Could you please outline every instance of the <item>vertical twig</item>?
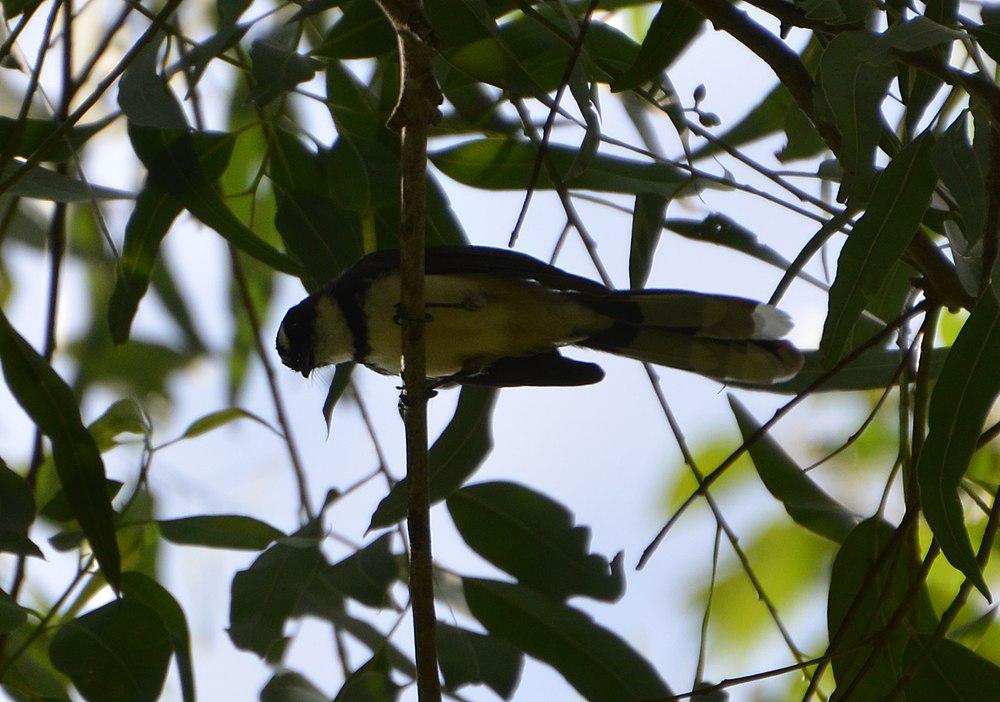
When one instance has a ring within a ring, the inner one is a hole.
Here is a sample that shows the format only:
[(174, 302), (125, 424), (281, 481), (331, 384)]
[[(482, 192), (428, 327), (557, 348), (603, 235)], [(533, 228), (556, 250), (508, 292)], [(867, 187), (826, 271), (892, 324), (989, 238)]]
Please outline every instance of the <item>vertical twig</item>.
[(438, 107), (444, 99), (432, 73), (431, 59), (436, 38), (419, 0), (376, 0), (397, 34), (401, 70), (400, 95), (388, 123), (388, 127), (401, 131), (400, 171), (401, 175), (400, 272), (401, 280), (402, 374), (404, 389), (401, 401), (405, 423), (408, 493), (408, 529), (410, 540), (409, 588), (413, 615), (418, 697), (423, 702), (440, 700), (441, 694), (437, 663), (435, 614), (429, 509), (428, 447), (426, 406), (428, 398), (424, 335), (425, 306), (424, 299), (424, 252), (425, 244), (427, 144), (429, 125), (441, 118)]

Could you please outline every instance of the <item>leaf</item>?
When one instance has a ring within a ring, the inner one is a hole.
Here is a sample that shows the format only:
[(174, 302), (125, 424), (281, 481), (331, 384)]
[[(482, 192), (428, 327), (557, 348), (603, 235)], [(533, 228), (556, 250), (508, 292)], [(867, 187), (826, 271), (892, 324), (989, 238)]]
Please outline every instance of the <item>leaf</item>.
[[(918, 44), (918, 49), (912, 49), (896, 46), (905, 50), (914, 50), (926, 49), (928, 53), (944, 63), (948, 62), (951, 52), (951, 42), (957, 39), (961, 41), (962, 35), (947, 28), (955, 23), (958, 7), (958, 0), (928, 0), (923, 16), (918, 16), (907, 22), (898, 24), (890, 28), (884, 37), (901, 30), (907, 25), (906, 30), (910, 35), (906, 40), (910, 42), (920, 34), (924, 34), (922, 45)], [(905, 124), (908, 134), (914, 133), (921, 118), (943, 83), (940, 78), (911, 68), (900, 72), (900, 85), (909, 77), (910, 83), (905, 99), (906, 105)], [(934, 43), (927, 46), (928, 39)]]
[(7, 643), (11, 650), (20, 650), (25, 647), (22, 654), (15, 659), (8, 659), (8, 666), (4, 674), (2, 689), (11, 695), (16, 702), (40, 700), (47, 702), (72, 702), (68, 691), (69, 681), (52, 665), (48, 652), (48, 641), (43, 639), (27, 640), (35, 630), (29, 627), (23, 627), (8, 634)]
[[(116, 283), (109, 302), (109, 325), (115, 344), (121, 344), (126, 341), (139, 304), (149, 285), (157, 259), (160, 245), (184, 205), (148, 176), (126, 224), (123, 252), (118, 265)], [(215, 133), (193, 134), (192, 144), (200, 164), (204, 165), (206, 178), (214, 182), (222, 173), (233, 149), (233, 140), (230, 135)]]
[(606, 601), (616, 601), (624, 593), (624, 577), (621, 552), (610, 563), (603, 557), (589, 552), (590, 529), (573, 525), (573, 513), (556, 501), (526, 487), (511, 482), (490, 482), (471, 485), (455, 492), (448, 499), (448, 509), (456, 526), (467, 545), (489, 562), (517, 578), (519, 582), (561, 601), (578, 594)]
[(159, 617), (164, 629), (167, 633), (176, 659), (184, 702), (194, 702), (195, 696), (194, 678), (190, 647), (190, 635), (184, 611), (172, 595), (161, 585), (145, 574), (135, 571), (122, 573), (122, 590), (126, 599), (141, 603), (155, 612)]
[(384, 650), (377, 653), (367, 662), (347, 678), (333, 702), (390, 702), (397, 699), (401, 688), (393, 682), (389, 674), (389, 665), (387, 656)]
[(162, 621), (156, 612), (138, 601), (126, 598), (117, 600), (62, 625), (52, 640), (49, 651), (52, 662), (56, 668), (68, 676), (84, 698), (93, 702), (154, 702), (159, 699), (171, 653), (171, 643)]
[(0, 634), (6, 634), (16, 629), (24, 624), (27, 619), (27, 611), (19, 605), (4, 591), (0, 589)]
[(989, 591), (974, 554), (965, 525), (958, 488), (970, 462), (990, 410), (1000, 390), (1000, 307), (996, 298), (987, 290), (981, 297), (954, 344), (931, 396), (928, 418), (928, 434), (918, 460), (916, 470), (924, 516), (948, 561), (959, 570), (990, 600)]
[[(89, 202), (95, 200), (109, 200), (132, 199), (135, 195), (129, 192), (84, 182), (75, 178), (35, 165), (27, 173), (3, 192), (8, 195), (64, 203)], [(0, 173), (0, 179), (5, 179), (24, 166), (22, 162), (16, 160), (6, 164)]]
[(58, 476), (74, 514), (89, 541), (106, 580), (117, 590), (120, 576), (120, 556), (116, 540), (111, 506), (105, 491), (106, 476), (100, 453), (92, 436), (83, 426), (75, 398), (69, 387), (17, 332), (0, 312), (0, 360), (8, 386), (13, 396), (40, 430), (51, 440), (53, 457)]
[[(900, 351), (874, 348), (863, 353), (853, 361), (842, 368), (831, 378), (816, 390), (816, 392), (870, 390), (875, 389), (883, 389), (890, 384), (902, 360)], [(824, 354), (820, 351), (804, 351), (804, 366), (793, 379), (770, 385), (730, 382), (729, 385), (740, 388), (784, 394), (798, 394), (810, 386), (818, 379), (829, 371)], [(937, 377), (943, 367), (948, 351), (947, 347), (934, 350), (929, 369), (932, 378)]]
[(631, 65), (612, 85), (613, 92), (632, 89), (647, 81), (658, 79), (660, 74), (671, 66), (701, 31), (704, 21), (703, 15), (696, 9), (682, 0), (663, 0), (649, 27), (639, 51)]
[[(1000, 667), (974, 653), (967, 648), (952, 641), (924, 636), (913, 639), (907, 647), (904, 656), (904, 666), (913, 676), (905, 690), (907, 702), (974, 702), (1000, 698)], [(931, 647), (929, 656), (924, 657), (927, 647)]]
[(280, 432), (259, 416), (242, 408), (232, 407), (210, 413), (192, 422), (176, 441), (197, 437), (237, 420), (242, 419), (251, 420), (265, 427), (274, 433), (281, 436)]
[(672, 694), (652, 666), (613, 632), (597, 624), (584, 612), (554, 601), (525, 587), (489, 580), (464, 578), (464, 588), (466, 600), (475, 617), (492, 635), (506, 640), (529, 655), (553, 667), (585, 698), (594, 702), (609, 701), (656, 699)]
[(107, 410), (87, 427), (99, 449), (102, 453), (118, 445), (117, 438), (122, 434), (144, 435), (148, 431), (144, 417), (137, 403), (131, 399), (121, 399), (109, 406)]
[[(524, 190), (528, 185), (537, 153), (534, 146), (528, 142), (502, 137), (490, 137), (466, 142), (431, 154), (430, 158), (436, 167), (451, 178), (461, 183), (488, 190)], [(565, 181), (566, 188), (632, 194), (648, 193), (671, 197), (691, 179), (674, 167), (663, 163), (645, 162), (598, 154), (593, 157), (585, 171)], [(571, 168), (576, 153), (572, 148), (553, 144), (549, 146), (545, 157), (562, 178)], [(544, 168), (535, 187), (542, 190), (555, 188)]]
[(983, 277), (982, 260), (987, 219), (987, 188), (986, 175), (975, 156), (968, 137), (968, 115), (963, 111), (938, 140), (932, 153), (932, 162), (938, 175), (957, 205), (959, 217), (959, 222), (944, 221), (943, 231), (948, 237), (958, 274), (966, 289), (973, 293), (978, 292)]
[(239, 649), (253, 651), (263, 659), (274, 647), (281, 644), (284, 624), (291, 615), (316, 574), (325, 563), (323, 556), (313, 544), (302, 546), (279, 542), (260, 555), (247, 569), (238, 571), (232, 581), (230, 605), (230, 625), (228, 633), (234, 645)]
[[(61, 125), (54, 120), (26, 118), (19, 120), (8, 117), (0, 117), (0, 145), (10, 150), (11, 155), (27, 158), (33, 155)], [(70, 160), (84, 145), (90, 138), (102, 130), (112, 122), (110, 117), (87, 124), (75, 126), (62, 137), (52, 143), (39, 153), (40, 161), (61, 162)]]
[[(461, 391), (455, 412), (451, 420), (429, 450), (430, 501), (432, 505), (445, 499), (456, 490), (476, 471), (492, 448), (491, 419), (497, 392), (489, 388), (464, 387)], [(395, 484), (387, 496), (381, 501), (372, 517), (368, 530), (381, 528), (395, 524), (406, 516), (408, 495), (407, 481), (405, 478)]]
[(993, 6), (985, 5), (981, 9), (983, 25), (979, 26), (969, 26), (969, 31), (974, 35), (980, 46), (994, 61), (1000, 61), (1000, 15)]
[(0, 459), (0, 532), (18, 534), (26, 536), (29, 528), (34, 520), (36, 507), (33, 492), (24, 477), (10, 469), (2, 459)]
[(849, 202), (860, 204), (868, 199), (875, 176), (875, 151), (882, 129), (880, 107), (895, 71), (894, 63), (875, 36), (865, 31), (847, 31), (836, 35), (824, 49), (820, 62), (818, 88), (823, 98), (817, 103), (823, 115), (833, 123), (842, 137), (841, 147), (838, 157), (843, 170), (842, 188)]
[(240, 250), (277, 270), (294, 275), (300, 274), (299, 266), (286, 256), (262, 240), (236, 217), (222, 200), (198, 157), (192, 134), (186, 131), (161, 129), (134, 124), (129, 126), (129, 134), (134, 150), (148, 170), (148, 180), (164, 189), (205, 225), (215, 230)]
[(930, 164), (930, 155), (934, 140), (929, 134), (905, 147), (879, 176), (866, 212), (853, 229), (838, 257), (837, 273), (829, 295), (829, 309), (819, 347), (830, 364), (842, 356), (847, 342), (863, 310), (868, 306), (894, 264), (915, 234), (929, 203), (936, 179)]
[[(809, 125), (805, 128), (819, 149), (813, 153), (798, 156), (803, 157), (816, 155), (826, 148), (812, 123), (801, 111), (784, 84), (779, 83), (754, 107), (739, 121), (719, 136), (718, 141), (731, 147), (738, 147), (756, 141), (787, 127), (790, 121), (796, 125)], [(812, 38), (798, 57), (811, 73), (817, 68), (822, 50), (822, 46), (816, 38)], [(691, 158), (696, 161), (718, 154), (723, 150), (719, 143), (709, 141), (693, 151)], [(803, 138), (804, 134), (794, 134), (788, 133), (789, 140)], [(801, 118), (790, 118), (791, 112), (798, 112)]]
[[(65, 491), (60, 488), (56, 493), (40, 510), (39, 514), (51, 520), (62, 522), (69, 522), (75, 520), (70, 504)], [(108, 478), (105, 482), (108, 502), (113, 501), (124, 485), (121, 481)]]
[(497, 638), (471, 631), (439, 621), (437, 625), (437, 639), (439, 663), (447, 689), (456, 690), (465, 684), (485, 684), (503, 699), (511, 699), (518, 683), (523, 665), (523, 654), (514, 646)]
[(283, 532), (260, 520), (244, 515), (202, 515), (168, 520), (156, 520), (163, 538), (175, 544), (190, 545), (237, 550), (259, 551), (265, 548), (272, 542), (286, 536)]
[[(815, 533), (840, 544), (858, 523), (858, 517), (835, 500), (812, 481), (774, 439), (768, 433), (749, 446), (749, 452), (762, 482), (771, 494), (781, 502), (794, 521)], [(729, 402), (745, 442), (756, 433), (761, 426), (743, 405), (733, 396), (729, 394)]]
[[(297, 53), (284, 37), (273, 37), (266, 39), (256, 39), (250, 47), (251, 70), (256, 86), (251, 96), (258, 106), (264, 106), (285, 93), (291, 91), (300, 83), (310, 80), (323, 65), (320, 61)], [(291, 39), (298, 38), (296, 33)]]
[[(837, 649), (845, 653), (832, 659), (832, 666), (838, 689), (833, 699), (840, 699), (851, 687), (856, 699), (879, 699), (889, 693), (896, 681), (906, 646), (913, 636), (911, 632), (928, 633), (934, 629), (936, 620), (925, 586), (920, 584), (915, 601), (909, 602), (910, 579), (920, 570), (915, 557), (905, 544), (905, 535), (893, 538), (893, 528), (876, 516), (860, 523), (845, 539), (834, 561), (830, 584), (827, 615), (829, 636), (837, 641)], [(904, 618), (886, 638), (876, 638), (891, 621), (897, 609), (905, 604), (909, 607)], [(863, 671), (864, 662), (874, 653), (873, 665)], [(874, 578), (867, 575), (877, 565)], [(858, 681), (853, 680), (860, 675), (864, 676)]]
[(655, 252), (663, 225), (663, 217), (669, 200), (665, 196), (644, 193), (636, 196), (632, 224), (632, 232), (629, 263), (630, 288), (639, 289), (644, 287), (652, 265), (652, 258)]
[(317, 574), (313, 588), (335, 592), (342, 596), (347, 596), (373, 608), (383, 608), (390, 604), (389, 589), (398, 577), (398, 568), (391, 552), (392, 532), (380, 537), (364, 548), (354, 553), (335, 564), (324, 567)]
[(298, 673), (286, 671), (275, 674), (260, 692), (260, 702), (328, 702), (329, 698), (304, 677)]
[(182, 109), (177, 99), (170, 90), (164, 77), (157, 72), (160, 41), (155, 40), (148, 43), (142, 48), (128, 67), (119, 82), (118, 103), (130, 124), (163, 129), (174, 129), (185, 130), (188, 125)]
[(325, 399), (323, 405), (322, 411), (326, 424), (329, 435), (333, 413), (336, 406), (346, 390), (350, 385), (351, 378), (355, 365), (353, 362), (348, 362), (337, 365)]

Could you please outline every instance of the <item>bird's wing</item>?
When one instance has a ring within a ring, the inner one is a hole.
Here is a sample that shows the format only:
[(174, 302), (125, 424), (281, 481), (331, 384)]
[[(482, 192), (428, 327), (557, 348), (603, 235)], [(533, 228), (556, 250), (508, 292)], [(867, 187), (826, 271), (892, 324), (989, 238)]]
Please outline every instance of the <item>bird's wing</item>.
[[(437, 246), (427, 248), (425, 256), (425, 271), (427, 275), (499, 275), (525, 280), (533, 280), (547, 287), (560, 290), (595, 293), (607, 293), (607, 288), (599, 282), (572, 274), (527, 255), (513, 250), (488, 247), (468, 246)], [(365, 288), (373, 281), (389, 273), (399, 271), (400, 254), (398, 249), (387, 249), (367, 255), (350, 268), (337, 282), (338, 287), (353, 288)]]
[(458, 383), (481, 386), (498, 387), (542, 386), (574, 386), (587, 385), (599, 382), (604, 376), (603, 370), (596, 364), (578, 361), (563, 356), (556, 350), (526, 357), (513, 357), (500, 359), (489, 366), (473, 374), (456, 378)]

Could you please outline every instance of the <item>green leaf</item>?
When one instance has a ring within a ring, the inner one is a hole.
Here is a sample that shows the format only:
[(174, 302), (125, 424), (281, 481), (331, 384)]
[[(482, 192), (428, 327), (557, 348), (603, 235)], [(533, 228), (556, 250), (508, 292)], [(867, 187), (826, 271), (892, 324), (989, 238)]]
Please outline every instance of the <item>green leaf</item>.
[(379, 139), (388, 136), (384, 124), (388, 116), (381, 113), (377, 110), (366, 88), (341, 61), (329, 60), (325, 69), (327, 98), (327, 107), (330, 111), (338, 134), (369, 139)]
[[(430, 157), (435, 166), (451, 178), (463, 184), (490, 190), (523, 190), (528, 186), (537, 152), (534, 146), (528, 142), (500, 137), (491, 137), (467, 142), (433, 153)], [(565, 181), (567, 188), (597, 191), (634, 194), (647, 193), (670, 197), (676, 194), (680, 187), (691, 182), (690, 178), (672, 166), (663, 163), (645, 162), (598, 154), (592, 158), (586, 170)], [(576, 156), (576, 150), (566, 146), (550, 145), (545, 157), (562, 178), (568, 173)], [(554, 185), (543, 168), (536, 187), (540, 189), (552, 189)]]
[(632, 222), (632, 231), (629, 262), (630, 288), (639, 289), (644, 287), (652, 265), (652, 258), (655, 252), (663, 225), (663, 218), (669, 199), (661, 195), (645, 193), (636, 196)]
[(927, 134), (904, 148), (878, 178), (867, 210), (851, 232), (838, 258), (837, 273), (829, 295), (829, 310), (824, 327), (820, 348), (831, 365), (843, 355), (847, 342), (862, 312), (870, 303), (891, 269), (913, 237), (927, 208), (936, 180), (930, 161), (933, 138)]
[(987, 290), (981, 297), (954, 344), (931, 396), (928, 418), (928, 433), (916, 469), (924, 515), (947, 560), (959, 570), (989, 599), (989, 592), (975, 557), (965, 526), (958, 488), (968, 467), (989, 412), (1000, 390), (1000, 307), (996, 298)]
[(502, 640), (438, 621), (437, 627), (437, 639), (439, 663), (447, 689), (456, 690), (465, 684), (485, 684), (503, 699), (511, 699), (520, 677), (523, 664), (523, 655), (517, 648)]
[[(736, 147), (756, 141), (788, 127), (789, 123), (804, 127), (817, 149), (814, 153), (800, 154), (795, 150), (799, 157), (814, 156), (826, 148), (811, 122), (801, 111), (787, 89), (780, 82), (743, 118), (719, 136), (719, 141), (731, 147)], [(799, 58), (810, 72), (814, 71), (819, 63), (822, 47), (818, 39), (812, 38), (800, 54)], [(692, 160), (700, 160), (722, 152), (722, 147), (714, 142), (708, 142), (692, 152)], [(807, 135), (801, 133), (788, 133), (789, 142), (801, 139)], [(800, 117), (794, 118), (790, 117), (791, 112), (798, 112)]]
[(310, 80), (323, 65), (320, 61), (297, 53), (292, 45), (297, 37), (297, 32), (291, 37), (292, 43), (278, 37), (255, 40), (250, 47), (251, 70), (256, 86), (251, 97), (259, 106), (263, 106), (293, 89), (300, 83)]
[(134, 124), (128, 128), (133, 148), (148, 170), (148, 180), (164, 189), (205, 225), (215, 230), (240, 250), (277, 270), (294, 275), (300, 274), (299, 266), (286, 256), (262, 240), (236, 217), (223, 201), (198, 156), (192, 134), (186, 131), (162, 129)]
[(231, 586), (229, 637), (238, 649), (253, 651), (264, 659), (274, 646), (281, 644), (285, 620), (290, 617), (318, 571), (324, 566), (325, 560), (315, 544), (303, 545), (279, 542), (260, 555), (249, 568), (237, 572)]
[(329, 698), (304, 677), (298, 673), (286, 671), (275, 674), (260, 692), (260, 702), (328, 702)]
[(72, 702), (68, 692), (69, 682), (52, 664), (48, 652), (48, 641), (44, 639), (36, 639), (33, 643), (26, 639), (34, 633), (34, 628), (23, 627), (8, 634), (7, 643), (11, 650), (21, 650), (22, 646), (26, 646), (20, 656), (13, 660), (8, 659), (8, 666), (4, 674), (2, 689), (9, 694), (17, 702), (32, 702), (39, 700), (46, 702)]
[(959, 222), (944, 221), (943, 230), (952, 246), (952, 254), (960, 279), (967, 290), (974, 294), (979, 291), (983, 275), (983, 260), (984, 236), (987, 220), (987, 188), (986, 175), (975, 156), (968, 137), (968, 115), (963, 111), (936, 142), (932, 155), (932, 162), (938, 175), (957, 205)]
[[(842, 368), (819, 388), (815, 392), (868, 390), (883, 389), (890, 384), (902, 360), (900, 351), (874, 348), (863, 353), (853, 361)], [(830, 370), (821, 351), (804, 351), (804, 365), (794, 379), (771, 385), (732, 382), (728, 383), (735, 387), (784, 394), (799, 394)], [(929, 370), (932, 378), (937, 377), (944, 365), (948, 349), (942, 348), (934, 350)]]
[[(432, 505), (445, 499), (461, 486), (478, 468), (492, 448), (491, 419), (497, 392), (490, 388), (463, 387), (455, 412), (450, 422), (432, 446), (429, 453), (430, 500)], [(396, 523), (405, 517), (407, 510), (408, 491), (406, 478), (395, 484), (388, 495), (381, 501), (372, 517), (368, 530), (386, 527)]]
[(118, 444), (117, 438), (122, 434), (144, 435), (148, 431), (145, 419), (138, 404), (133, 399), (121, 399), (109, 406), (107, 410), (87, 427), (101, 452), (109, 450)]
[[(183, 204), (148, 176), (126, 224), (123, 252), (118, 266), (116, 283), (109, 302), (109, 323), (112, 336), (117, 345), (126, 341), (139, 304), (149, 285), (157, 259), (160, 245), (183, 208)], [(208, 180), (214, 181), (223, 173), (233, 148), (233, 139), (229, 134), (199, 133), (192, 136), (193, 148)]]
[(378, 652), (367, 662), (347, 678), (333, 702), (390, 702), (397, 699), (401, 688), (395, 684), (389, 674), (389, 663), (387, 655), (384, 650)]
[[(768, 433), (749, 446), (749, 452), (762, 482), (771, 494), (782, 503), (793, 520), (813, 532), (838, 543), (842, 542), (858, 523), (858, 517), (835, 500), (812, 481), (783, 449)], [(760, 425), (749, 412), (734, 396), (730, 395), (729, 402), (745, 442), (759, 430)]]
[[(920, 584), (915, 602), (909, 603), (910, 580), (920, 569), (915, 557), (905, 544), (906, 536), (898, 536), (893, 543), (893, 527), (875, 516), (862, 522), (845, 539), (835, 559), (832, 570), (827, 613), (829, 635), (844, 654), (833, 658), (832, 666), (837, 685), (836, 699), (852, 687), (854, 699), (879, 700), (892, 689), (898, 676), (905, 648), (915, 633), (928, 633), (934, 629), (936, 620), (925, 586)], [(909, 605), (906, 615), (886, 638), (876, 638), (893, 618), (896, 610), (905, 604)], [(862, 669), (871, 654), (875, 661), (866, 669)], [(877, 565), (874, 577), (868, 579), (868, 573)]]
[(6, 18), (11, 19), (24, 13), (33, 13), (37, 8), (41, 4), (42, 0), (3, 0), (2, 3)]
[[(8, 195), (64, 203), (90, 202), (94, 200), (109, 200), (132, 199), (136, 196), (129, 192), (84, 182), (77, 179), (40, 166), (34, 166), (22, 177), (4, 192)], [(24, 165), (18, 161), (14, 161), (7, 163), (0, 173), (0, 179), (5, 179), (11, 176)]]
[(333, 412), (339, 401), (350, 384), (352, 373), (356, 364), (352, 362), (348, 362), (337, 365), (325, 399), (322, 410), (329, 436)]
[(983, 25), (969, 27), (969, 31), (974, 35), (982, 49), (995, 61), (1000, 61), (1000, 14), (993, 5), (983, 5), (981, 10)]
[(160, 616), (153, 610), (135, 600), (127, 598), (118, 600), (63, 624), (52, 640), (49, 651), (52, 662), (56, 668), (68, 676), (85, 699), (94, 702), (154, 702), (159, 699), (171, 653), (171, 643)]
[[(9, 117), (0, 117), (0, 144), (6, 149), (11, 149), (14, 156), (31, 157), (61, 124), (53, 120), (26, 118), (20, 121)], [(70, 160), (90, 138), (112, 123), (111, 117), (87, 124), (75, 126), (62, 137), (48, 146), (39, 155), (42, 161), (61, 162)]]
[(362, 249), (360, 226), (357, 215), (339, 208), (327, 197), (300, 191), (285, 192), (279, 189), (277, 193), (277, 210), (275, 224), (289, 253), (302, 262), (304, 272), (301, 276), (307, 290), (313, 291), (334, 278), (342, 271), (360, 258)]
[(610, 563), (604, 557), (589, 553), (590, 529), (575, 525), (572, 512), (556, 501), (524, 486), (507, 482), (490, 482), (468, 486), (452, 494), (447, 503), (452, 519), (466, 543), (487, 561), (516, 577), (518, 581), (560, 601), (575, 595), (583, 595), (606, 601), (616, 601), (623, 594), (625, 586), (621, 552)]
[(154, 611), (159, 617), (164, 629), (167, 633), (176, 659), (184, 702), (194, 702), (195, 696), (194, 678), (190, 647), (190, 635), (184, 611), (175, 599), (164, 587), (148, 576), (140, 572), (130, 571), (122, 574), (122, 590), (125, 598), (144, 605)]
[[(59, 522), (68, 522), (76, 520), (65, 491), (60, 488), (56, 493), (40, 510), (39, 514), (51, 520)], [(109, 502), (115, 498), (123, 486), (121, 481), (108, 478), (105, 482), (106, 486), (107, 498)]]
[(553, 667), (585, 698), (593, 702), (654, 699), (670, 696), (671, 692), (652, 666), (613, 632), (593, 622), (589, 615), (521, 586), (489, 580), (464, 578), (464, 588), (466, 600), (475, 617), (492, 635), (506, 640), (529, 655)]
[(285, 536), (284, 532), (260, 520), (245, 515), (202, 515), (168, 520), (156, 520), (163, 538), (175, 544), (190, 545), (237, 550), (259, 551), (265, 548), (272, 542)]
[(106, 475), (100, 453), (93, 437), (83, 426), (75, 398), (71, 390), (44, 359), (18, 334), (4, 315), (0, 312), (0, 360), (8, 386), (13, 396), (38, 427), (51, 441), (55, 467), (74, 514), (89, 541), (106, 580), (117, 590), (120, 574), (120, 556), (116, 540), (111, 506), (105, 490)]
[(822, 97), (818, 105), (842, 136), (841, 150), (838, 155), (843, 171), (842, 187), (851, 202), (862, 203), (868, 199), (875, 176), (875, 149), (882, 131), (880, 107), (895, 71), (895, 65), (875, 36), (865, 31), (848, 31), (836, 35), (824, 49), (820, 63), (818, 88)]
[(0, 634), (6, 634), (16, 629), (25, 623), (27, 619), (27, 611), (19, 605), (4, 591), (0, 589)]
[[(905, 670), (911, 672), (913, 676), (905, 690), (906, 702), (976, 702), (1000, 699), (1000, 667), (974, 653), (967, 648), (952, 641), (924, 636), (913, 639), (905, 649), (904, 660)], [(924, 654), (930, 646), (929, 656)]]
[(190, 424), (177, 441), (196, 437), (207, 433), (215, 429), (240, 419), (246, 419), (251, 420), (267, 428), (274, 433), (280, 436), (281, 434), (265, 420), (253, 413), (238, 407), (233, 407), (210, 413), (196, 420)]
[[(911, 21), (893, 26), (886, 36), (904, 28), (900, 25), (911, 25), (905, 29), (910, 35), (907, 39), (911, 42), (920, 34), (924, 34), (924, 45), (928, 38), (935, 42), (929, 46), (920, 46), (937, 59), (947, 63), (950, 57), (952, 40), (961, 40), (963, 35), (947, 28), (955, 23), (959, 3), (958, 0), (927, 0), (923, 17), (915, 17)], [(942, 80), (925, 72), (910, 68), (904, 71), (900, 70), (900, 85), (909, 77), (910, 84), (905, 97), (906, 107), (905, 124), (908, 134), (914, 133), (922, 116), (942, 85)]]
[(33, 492), (24, 477), (10, 469), (2, 459), (0, 459), (0, 532), (19, 534), (25, 536), (35, 517), (36, 506)]
[(635, 59), (625, 72), (611, 86), (613, 91), (632, 89), (647, 81), (656, 81), (686, 49), (702, 29), (704, 18), (700, 12), (682, 0), (663, 0), (649, 27), (645, 38)]
[(398, 568), (391, 552), (392, 532), (380, 537), (364, 548), (354, 553), (335, 564), (326, 566), (317, 573), (315, 580), (314, 587), (354, 599), (373, 608), (384, 608), (390, 603), (389, 588), (398, 577)]
[(155, 40), (146, 44), (128, 67), (119, 82), (118, 103), (130, 124), (156, 128), (186, 130), (188, 125), (180, 104), (171, 91), (164, 77), (158, 73), (160, 40)]

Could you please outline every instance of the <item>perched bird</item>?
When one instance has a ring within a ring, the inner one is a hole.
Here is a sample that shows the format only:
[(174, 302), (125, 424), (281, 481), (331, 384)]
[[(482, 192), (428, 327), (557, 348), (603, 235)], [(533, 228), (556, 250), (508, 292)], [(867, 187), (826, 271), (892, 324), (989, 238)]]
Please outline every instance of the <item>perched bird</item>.
[[(792, 326), (786, 314), (769, 305), (736, 297), (675, 290), (614, 290), (512, 250), (470, 246), (445, 246), (426, 249), (425, 274), (427, 319), (425, 329), (427, 376), (435, 387), (458, 383), (499, 387), (584, 385), (599, 382), (605, 374), (598, 365), (563, 357), (559, 347), (578, 346), (693, 372), (718, 380), (772, 383), (793, 377), (802, 366), (802, 354), (789, 342), (779, 340)], [(382, 374), (399, 375), (401, 358), (399, 250), (383, 250), (365, 257), (287, 312), (277, 334), (277, 349), (283, 364), (307, 377), (317, 367), (354, 360)]]

